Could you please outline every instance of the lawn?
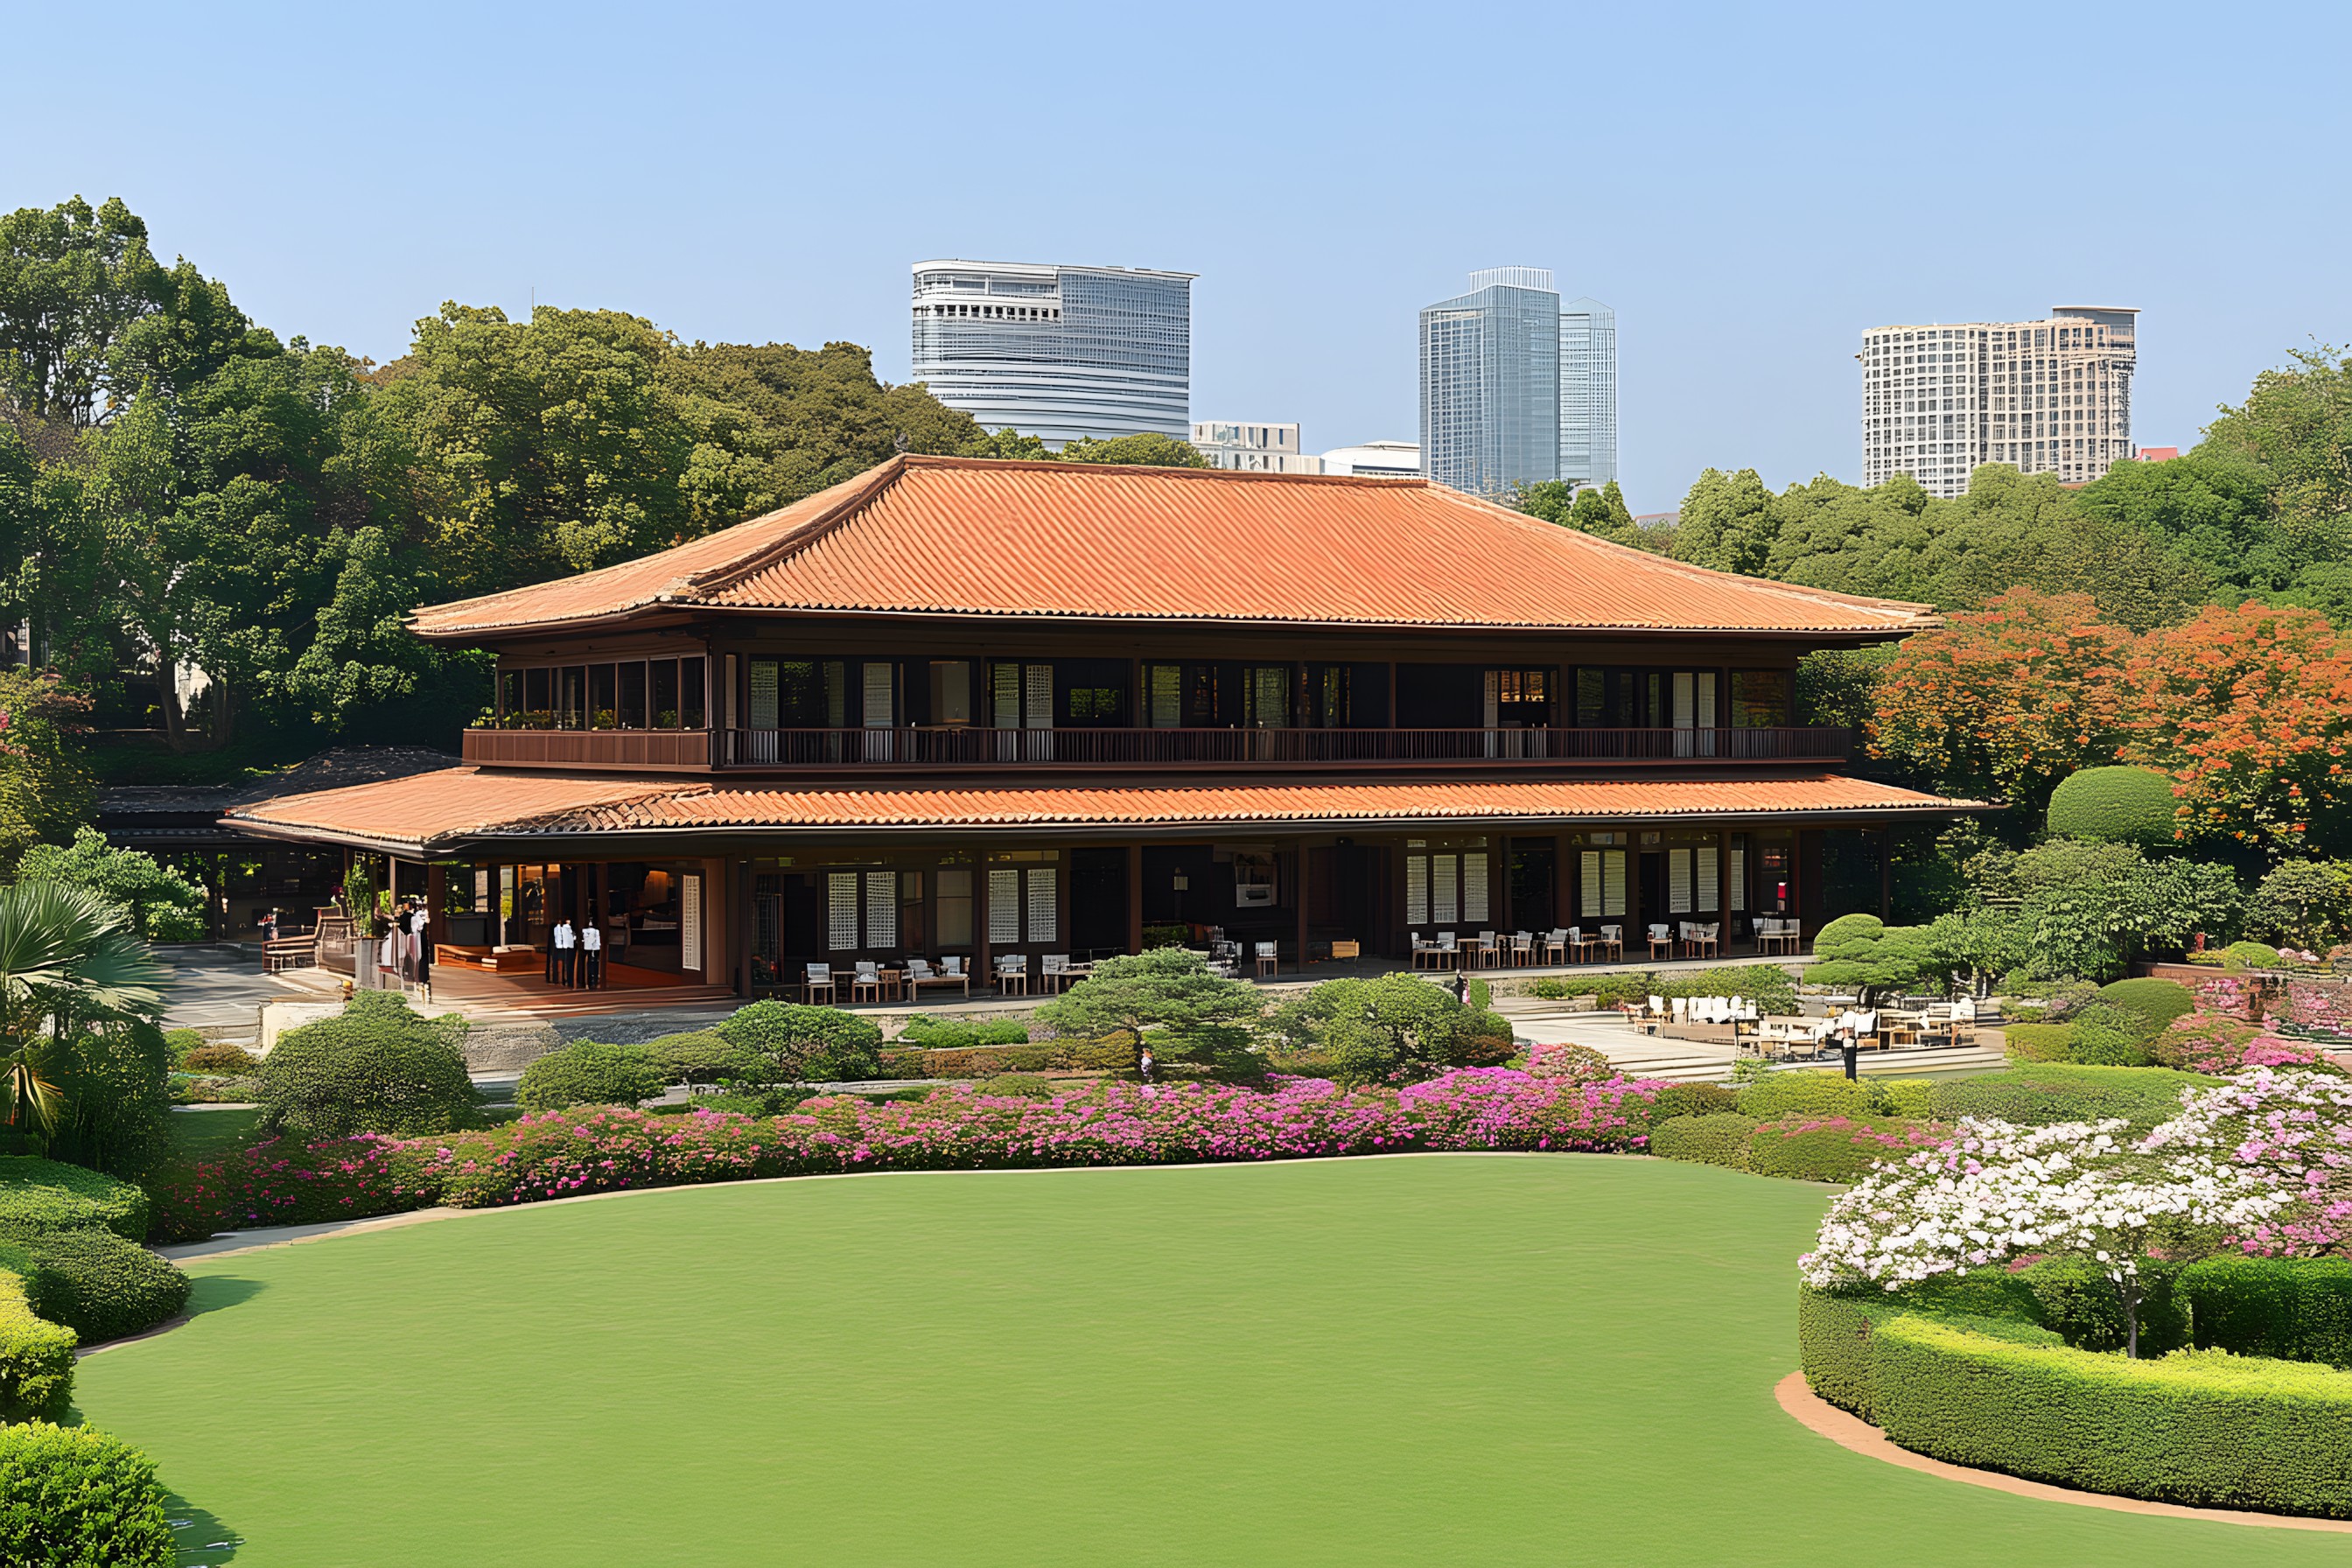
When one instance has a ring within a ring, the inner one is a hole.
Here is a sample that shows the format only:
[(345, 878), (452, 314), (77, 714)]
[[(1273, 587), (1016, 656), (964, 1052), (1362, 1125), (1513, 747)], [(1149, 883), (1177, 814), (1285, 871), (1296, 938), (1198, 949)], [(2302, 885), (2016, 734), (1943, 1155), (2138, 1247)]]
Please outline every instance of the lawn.
[(2136, 1517), (2001, 1496), (1856, 1458), (1793, 1424), (1770, 1393), (1793, 1363), (1793, 1263), (1827, 1199), (1823, 1188), (1623, 1156), (1425, 1156), (1202, 1168), (883, 1175), (679, 1190), (512, 1210), (198, 1263), (194, 1321), (82, 1363), (79, 1403), (89, 1419), (150, 1449), (170, 1484), (247, 1544), (187, 1562), (276, 1564), (1234, 1563), (2108, 1564), (2345, 1562), (2343, 1538)]

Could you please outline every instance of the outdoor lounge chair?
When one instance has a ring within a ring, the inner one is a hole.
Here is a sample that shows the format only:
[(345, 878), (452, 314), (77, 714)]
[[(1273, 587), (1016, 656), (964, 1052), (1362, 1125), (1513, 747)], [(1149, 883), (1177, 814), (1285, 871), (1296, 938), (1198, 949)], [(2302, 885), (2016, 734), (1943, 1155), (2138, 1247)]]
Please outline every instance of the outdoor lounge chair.
[(1255, 944), (1255, 963), (1256, 977), (1263, 978), (1278, 973), (1277, 943), (1273, 942), (1259, 942)]
[(1581, 931), (1572, 928), (1559, 928), (1547, 932), (1541, 942), (1544, 963), (1566, 963), (1572, 948), (1581, 946)]
[(1600, 927), (1601, 933), (1598, 944), (1603, 951), (1603, 956), (1612, 956), (1622, 962), (1624, 957), (1624, 946), (1622, 924), (1605, 924)]
[(1048, 994), (1056, 993), (1071, 981), (1068, 954), (1047, 954), (1041, 957), (1040, 982), (1043, 988)]
[(863, 1000), (882, 1001), (885, 983), (879, 971), (878, 961), (861, 960), (855, 962), (855, 971), (851, 983), (852, 1003)]
[(918, 996), (925, 985), (955, 986), (968, 997), (970, 994), (970, 977), (963, 970), (961, 958), (950, 958), (944, 961), (947, 966), (944, 972), (934, 969), (927, 960), (918, 958), (909, 960), (907, 975), (908, 984), (911, 994)]
[(835, 999), (836, 992), (834, 975), (828, 964), (819, 962), (810, 962), (804, 965), (804, 989), (806, 1001), (813, 1005), (821, 993), (828, 1004)]
[(1674, 955), (1675, 943), (1670, 925), (1660, 923), (1648, 926), (1648, 942), (1651, 959), (1654, 961), (1663, 958), (1671, 959)]

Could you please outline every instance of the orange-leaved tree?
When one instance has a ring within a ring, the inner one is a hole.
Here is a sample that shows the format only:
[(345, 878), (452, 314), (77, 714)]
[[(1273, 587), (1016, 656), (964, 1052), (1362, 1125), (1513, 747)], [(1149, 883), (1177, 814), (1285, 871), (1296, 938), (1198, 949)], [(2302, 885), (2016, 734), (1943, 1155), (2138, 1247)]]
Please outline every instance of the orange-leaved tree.
[(2059, 780), (2080, 767), (2115, 762), (2119, 742), (2119, 685), (2132, 640), (2127, 630), (2103, 622), (2091, 598), (2080, 594), (2051, 595), (2019, 586), (1990, 600), (1982, 611), (1952, 614), (1946, 626), (1910, 637), (1889, 663), (1879, 684), (1870, 741), (1874, 755), (1902, 757), (1931, 774), (1940, 788), (2040, 806)]
[(2352, 648), (2317, 612), (2249, 603), (2233, 609), (2209, 607), (2187, 625), (2153, 630), (2140, 640), (2125, 670), (2126, 755), (2174, 777), (2183, 837), (2226, 837), (2276, 852), (2307, 846), (2340, 850), (2352, 830), (2344, 817), (2352, 792), (2344, 766), (2352, 740)]

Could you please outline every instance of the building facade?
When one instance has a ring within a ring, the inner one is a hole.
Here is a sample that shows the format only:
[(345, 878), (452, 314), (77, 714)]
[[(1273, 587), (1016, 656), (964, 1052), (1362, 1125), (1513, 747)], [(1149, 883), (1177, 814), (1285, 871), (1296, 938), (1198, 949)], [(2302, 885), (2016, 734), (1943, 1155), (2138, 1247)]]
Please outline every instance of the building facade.
[(1190, 274), (1131, 268), (936, 260), (913, 266), (911, 374), (945, 405), (970, 414), (989, 432), (1008, 428), (1042, 438), (1055, 450), (1071, 440), (1158, 433), (1183, 440), (1190, 428)]
[(1801, 919), (1806, 934), (1841, 911), (1823, 878), (1823, 835), (1947, 819), (1977, 807), (1848, 775), (1849, 736), (1795, 722), (1796, 661), (1808, 650), (1882, 643), (1939, 623), (1928, 608), (1733, 576), (1617, 548), (1424, 481), (905, 457), (772, 514), (622, 566), (415, 613), (416, 636), (497, 655), (495, 716), (465, 735), (463, 766), (244, 804), (226, 815), (239, 832), (369, 858), (374, 885), (412, 891), (432, 910), (443, 986), (536, 987), (552, 927), (564, 918), (604, 928), (614, 983), (683, 994), (793, 993), (815, 968), (968, 962), (983, 979), (1017, 955), (1029, 971), (1169, 942), (1262, 943), (1285, 967), (1358, 954), (1397, 958), (1444, 932), (1570, 928), (1644, 956), (1648, 927), (1711, 922), (1726, 953), (1750, 948), (1758, 918)]
[(1300, 426), (1297, 424), (1195, 422), (1192, 427), (1192, 444), (1215, 468), (1231, 470), (1295, 474), (1317, 474), (1324, 471), (1322, 458), (1301, 450)]
[(1328, 451), (1321, 456), (1322, 472), (1332, 475), (1354, 475), (1373, 478), (1423, 478), (1421, 448), (1416, 443), (1381, 440)]
[(2132, 457), (2130, 382), (2136, 367), (2136, 309), (2062, 307), (2042, 321), (1885, 327), (1866, 331), (1859, 359), (1863, 369), (1864, 484), (1873, 487), (1905, 473), (1941, 498), (1965, 494), (1972, 469), (1983, 463), (2009, 464), (2023, 473), (2053, 473), (2067, 483), (2100, 479), (2116, 461)]
[(1420, 314), (1419, 350), (1423, 458), (1427, 478), (1467, 493), (1500, 497), (1528, 484), (1555, 480), (1598, 486), (1616, 478), (1616, 355), (1614, 311), (1594, 300), (1580, 300), (1563, 309), (1548, 268), (1511, 267), (1473, 272), (1468, 292), (1424, 309)]
[(1617, 479), (1616, 328), (1613, 310), (1591, 299), (1580, 299), (1563, 306), (1560, 316), (1560, 479), (1574, 485), (1601, 487)]

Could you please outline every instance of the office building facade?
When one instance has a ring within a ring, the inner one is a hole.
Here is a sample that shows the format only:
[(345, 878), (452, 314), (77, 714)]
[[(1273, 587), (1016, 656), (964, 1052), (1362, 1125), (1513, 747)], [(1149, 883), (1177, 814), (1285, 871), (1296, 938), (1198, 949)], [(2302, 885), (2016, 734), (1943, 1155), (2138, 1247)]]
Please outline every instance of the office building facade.
[(1009, 428), (1042, 438), (1055, 450), (1071, 440), (1158, 433), (1183, 440), (1190, 430), (1190, 274), (1131, 268), (936, 260), (914, 265), (912, 293), (912, 376), (947, 405), (969, 413), (988, 431)]
[(1423, 310), (1419, 328), (1423, 460), (1430, 479), (1471, 493), (1500, 497), (1528, 484), (1557, 480), (1599, 485), (1616, 477), (1616, 367), (1614, 311), (1589, 299), (1563, 308), (1548, 268), (1510, 267), (1474, 271), (1467, 292)]
[(1317, 474), (1324, 471), (1321, 458), (1301, 451), (1299, 424), (1195, 422), (1192, 427), (1192, 443), (1214, 468), (1242, 471), (1296, 474)]
[(2130, 384), (2136, 366), (2136, 309), (2061, 307), (2043, 321), (1887, 326), (1866, 331), (1859, 359), (1863, 368), (1864, 484), (1872, 487), (1907, 473), (1933, 495), (1963, 495), (1975, 467), (1996, 462), (2078, 483), (2097, 479), (2117, 460), (2132, 457)]

